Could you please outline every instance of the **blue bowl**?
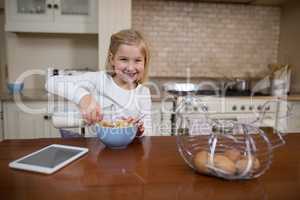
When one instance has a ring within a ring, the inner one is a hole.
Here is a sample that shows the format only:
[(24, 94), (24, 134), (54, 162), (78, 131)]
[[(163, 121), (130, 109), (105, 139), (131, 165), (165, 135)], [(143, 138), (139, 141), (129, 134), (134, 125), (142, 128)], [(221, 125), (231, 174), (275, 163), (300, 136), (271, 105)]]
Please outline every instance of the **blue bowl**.
[(23, 90), (24, 86), (24, 83), (9, 83), (8, 82), (7, 87), (10, 93), (19, 93)]
[(133, 126), (124, 128), (116, 128), (104, 127), (97, 125), (96, 124), (96, 128), (97, 136), (103, 144), (104, 143), (108, 148), (115, 149), (123, 149), (127, 147), (127, 145), (131, 143), (135, 137), (137, 132), (137, 127)]

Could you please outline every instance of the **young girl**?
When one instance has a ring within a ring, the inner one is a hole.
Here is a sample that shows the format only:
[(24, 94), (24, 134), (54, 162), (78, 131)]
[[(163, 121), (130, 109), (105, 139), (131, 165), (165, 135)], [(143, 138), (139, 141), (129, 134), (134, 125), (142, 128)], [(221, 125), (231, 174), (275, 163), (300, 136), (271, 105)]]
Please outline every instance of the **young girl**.
[(71, 101), (75, 102), (78, 106), (83, 117), (90, 125), (100, 121), (104, 118), (125, 118), (128, 120), (136, 119), (142, 117), (138, 130), (139, 135), (147, 135), (151, 134), (152, 123), (151, 120), (151, 99), (149, 89), (141, 84), (147, 79), (149, 60), (149, 48), (143, 36), (137, 31), (130, 29), (121, 31), (112, 35), (107, 58), (107, 71), (93, 72), (88, 72), (82, 75), (72, 76), (55, 76), (49, 77), (45, 88), (50, 92), (66, 98)]

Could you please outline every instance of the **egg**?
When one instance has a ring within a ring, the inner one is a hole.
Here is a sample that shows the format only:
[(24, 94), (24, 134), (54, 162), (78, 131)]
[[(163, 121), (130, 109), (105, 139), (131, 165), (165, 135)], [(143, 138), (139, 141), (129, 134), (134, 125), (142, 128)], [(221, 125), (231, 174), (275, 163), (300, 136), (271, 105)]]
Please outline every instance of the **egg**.
[(235, 162), (239, 160), (240, 160), (241, 156), (241, 152), (238, 150), (234, 148), (230, 149), (229, 149), (224, 152), (224, 155), (230, 159), (231, 161)]
[(206, 151), (201, 151), (197, 153), (196, 154), (194, 158), (194, 164), (197, 170), (200, 172), (208, 174), (209, 173), (209, 169), (207, 168), (207, 164), (209, 156), (209, 153)]
[[(236, 162), (236, 164), (237, 172), (240, 173), (244, 172), (247, 166), (248, 162), (248, 157), (245, 157), (240, 160)], [(252, 166), (252, 169), (250, 169), (251, 172), (254, 171), (258, 170), (260, 167), (260, 163), (258, 159), (253, 156), (251, 156), (252, 161), (254, 162)]]
[(226, 173), (230, 175), (231, 175), (235, 174), (236, 170), (236, 167), (234, 162), (225, 156), (220, 154), (216, 154), (214, 158), (214, 166), (219, 169), (220, 169)]

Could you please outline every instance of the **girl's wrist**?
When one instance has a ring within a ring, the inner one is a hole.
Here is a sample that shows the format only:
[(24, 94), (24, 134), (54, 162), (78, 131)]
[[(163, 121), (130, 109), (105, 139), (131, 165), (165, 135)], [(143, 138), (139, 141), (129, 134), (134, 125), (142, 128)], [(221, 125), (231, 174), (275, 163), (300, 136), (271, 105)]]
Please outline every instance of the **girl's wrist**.
[(91, 95), (86, 95), (82, 97), (79, 103), (79, 107), (82, 108), (86, 108), (90, 106), (92, 99)]

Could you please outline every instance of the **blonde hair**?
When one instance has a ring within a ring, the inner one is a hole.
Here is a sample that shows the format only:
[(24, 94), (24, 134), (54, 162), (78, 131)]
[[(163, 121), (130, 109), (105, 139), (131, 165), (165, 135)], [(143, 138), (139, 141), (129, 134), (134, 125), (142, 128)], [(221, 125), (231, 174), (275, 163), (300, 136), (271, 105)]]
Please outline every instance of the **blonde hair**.
[(144, 62), (144, 73), (142, 79), (137, 81), (137, 83), (141, 83), (145, 82), (148, 77), (148, 71), (150, 58), (150, 54), (149, 47), (146, 41), (141, 33), (135, 30), (131, 29), (125, 29), (127, 30), (122, 30), (112, 35), (110, 40), (110, 44), (106, 61), (106, 68), (108, 72), (113, 72), (110, 74), (114, 75), (114, 71), (113, 67), (110, 62), (110, 57), (115, 55), (119, 48), (122, 44), (128, 45), (132, 45), (140, 47), (140, 49), (143, 54), (145, 59)]

